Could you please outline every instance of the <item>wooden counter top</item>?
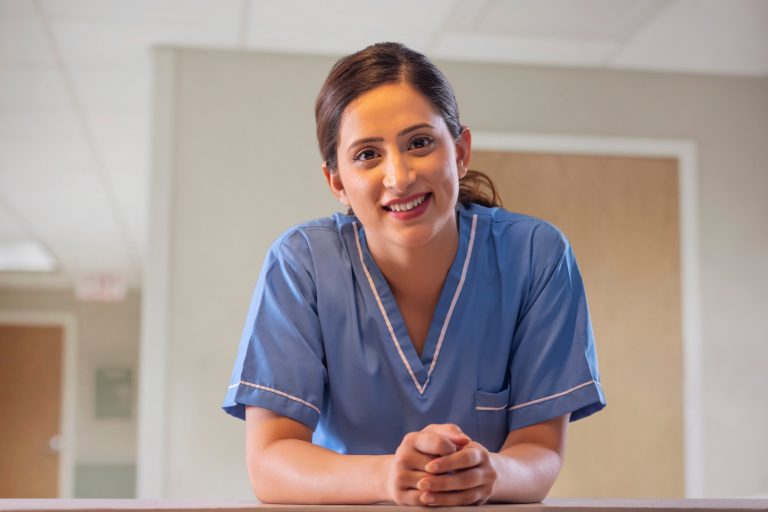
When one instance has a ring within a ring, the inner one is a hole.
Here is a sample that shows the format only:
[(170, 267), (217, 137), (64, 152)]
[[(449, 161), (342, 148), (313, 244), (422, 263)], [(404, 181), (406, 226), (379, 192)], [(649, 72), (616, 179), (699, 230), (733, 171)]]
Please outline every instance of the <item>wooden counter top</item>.
[[(77, 511), (96, 512), (146, 512), (150, 511), (201, 512), (243, 512), (256, 510), (260, 512), (274, 511), (285, 512), (348, 512), (360, 510), (382, 512), (392, 512), (405, 509), (416, 509), (416, 507), (404, 507), (388, 504), (360, 506), (356, 505), (273, 505), (263, 504), (253, 501), (212, 501), (97, 499), (14, 499), (6, 500), (0, 499), (0, 512), (73, 512)], [(601, 512), (624, 512), (643, 511), (662, 512), (683, 510), (690, 511), (768, 511), (768, 499), (743, 499), (637, 500), (588, 500), (582, 499), (558, 500), (552, 499), (539, 504), (512, 505), (500, 504), (484, 505), (481, 509), (491, 509), (495, 512), (582, 512), (586, 510), (597, 510)], [(442, 511), (478, 510), (478, 507), (436, 507)]]

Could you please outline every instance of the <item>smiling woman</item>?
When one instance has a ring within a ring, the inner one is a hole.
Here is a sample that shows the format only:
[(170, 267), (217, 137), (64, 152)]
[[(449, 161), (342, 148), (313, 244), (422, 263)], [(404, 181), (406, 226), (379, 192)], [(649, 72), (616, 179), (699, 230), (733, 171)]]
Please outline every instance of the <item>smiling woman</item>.
[(471, 152), (471, 131), (460, 123), (454, 94), (446, 78), (426, 57), (397, 43), (376, 44), (337, 62), (320, 91), (316, 105), (317, 133), (329, 190), (350, 212), (302, 224), (285, 232), (270, 248), (252, 301), (223, 409), (246, 422), (247, 462), (254, 493), (263, 501), (289, 503), (368, 503), (391, 501), (401, 504), (460, 505), (490, 501), (526, 502), (543, 500), (561, 470), (566, 425), (605, 407), (584, 289), (570, 246), (561, 232), (547, 222), (502, 210), (490, 179), (468, 168)]

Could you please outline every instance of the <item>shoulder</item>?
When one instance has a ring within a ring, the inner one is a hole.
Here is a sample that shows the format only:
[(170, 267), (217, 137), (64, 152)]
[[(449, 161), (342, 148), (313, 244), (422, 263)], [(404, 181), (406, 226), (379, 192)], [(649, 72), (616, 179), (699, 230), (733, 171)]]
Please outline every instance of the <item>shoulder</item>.
[(272, 261), (289, 260), (307, 267), (314, 267), (313, 261), (322, 256), (323, 258), (330, 257), (332, 252), (344, 250), (345, 240), (353, 229), (354, 217), (337, 213), (332, 216), (311, 220), (293, 226), (286, 230), (275, 239), (268, 252), (267, 258)]
[(469, 216), (477, 215), (479, 228), (483, 226), (487, 243), (492, 243), (499, 251), (530, 252), (546, 259), (546, 255), (562, 255), (569, 247), (568, 239), (560, 229), (548, 221), (528, 215), (510, 211), (500, 207), (489, 208), (475, 204), (460, 208), (460, 215)]

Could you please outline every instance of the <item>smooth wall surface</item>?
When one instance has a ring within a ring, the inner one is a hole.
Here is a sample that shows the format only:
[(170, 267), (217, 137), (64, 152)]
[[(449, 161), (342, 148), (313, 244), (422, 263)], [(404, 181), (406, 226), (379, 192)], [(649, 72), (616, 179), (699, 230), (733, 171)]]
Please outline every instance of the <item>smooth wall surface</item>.
[[(130, 497), (135, 493), (133, 469), (136, 461), (136, 405), (135, 394), (138, 364), (140, 294), (131, 291), (125, 301), (118, 303), (86, 303), (76, 300), (71, 290), (52, 290), (0, 289), (0, 312), (67, 314), (75, 318), (77, 326), (77, 388), (75, 434), (75, 444), (74, 497)], [(132, 371), (134, 398), (131, 418), (98, 418), (95, 409), (95, 371), (101, 368), (128, 368)], [(120, 472), (114, 472), (115, 467), (121, 468)]]
[[(145, 389), (142, 410), (164, 410), (160, 431), (150, 435), (165, 448), (156, 454), (144, 449), (150, 441), (140, 440), (141, 465), (138, 485), (143, 495), (175, 498), (250, 497), (244, 463), (243, 424), (218, 410), (228, 382), (248, 302), (269, 242), (290, 225), (333, 212), (337, 206), (325, 187), (314, 137), (313, 101), (334, 58), (219, 51), (166, 49), (158, 52), (156, 154), (160, 156), (155, 172), (168, 186), (153, 201), (154, 243), (166, 244), (149, 261), (144, 297), (168, 308), (163, 331), (146, 331), (141, 344), (147, 348), (163, 342), (168, 360), (154, 367), (149, 359), (141, 371), (162, 377), (165, 399)], [(718, 77), (462, 63), (440, 63), (456, 90), (464, 123), (482, 132), (693, 139), (697, 144), (702, 348), (705, 497), (744, 496), (768, 493), (768, 447), (763, 438), (768, 421), (765, 368), (768, 361), (768, 338), (761, 323), (768, 308), (768, 244), (768, 169), (768, 79)], [(153, 276), (166, 272), (167, 288), (153, 286)], [(141, 479), (159, 468), (161, 478)]]

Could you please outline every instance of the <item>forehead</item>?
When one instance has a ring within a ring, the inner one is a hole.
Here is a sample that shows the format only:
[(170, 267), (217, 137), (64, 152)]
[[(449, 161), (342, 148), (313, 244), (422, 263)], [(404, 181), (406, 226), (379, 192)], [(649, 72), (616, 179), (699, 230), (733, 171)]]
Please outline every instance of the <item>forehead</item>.
[(438, 128), (445, 126), (442, 118), (427, 98), (411, 86), (403, 83), (381, 85), (365, 93), (357, 98), (347, 106), (342, 115), (340, 126), (340, 140), (349, 137), (381, 135), (390, 129), (396, 131), (414, 124), (426, 122)]

